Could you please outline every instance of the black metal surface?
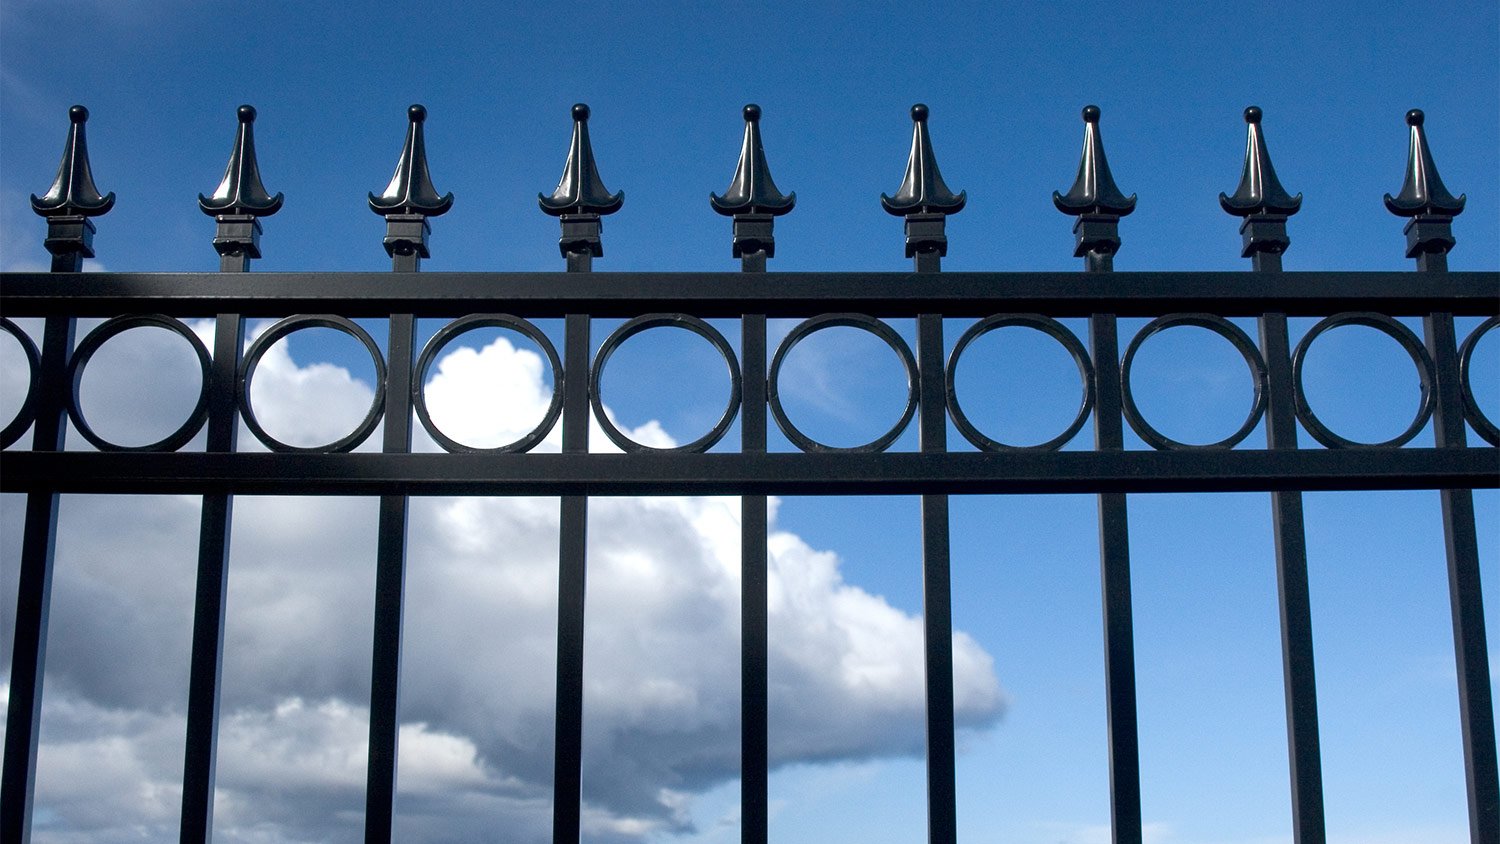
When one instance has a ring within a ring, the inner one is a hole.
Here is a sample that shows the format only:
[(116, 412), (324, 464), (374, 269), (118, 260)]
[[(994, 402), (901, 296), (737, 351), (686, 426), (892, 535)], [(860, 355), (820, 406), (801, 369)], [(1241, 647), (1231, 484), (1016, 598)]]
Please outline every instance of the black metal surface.
[[(602, 256), (602, 218), (624, 202), (600, 181), (580, 103), (563, 178), (541, 209), (559, 218), (568, 273), (416, 273), (428, 253), (429, 220), (452, 207), (432, 186), (424, 148), (422, 106), (411, 106), (402, 154), (388, 188), (369, 205), (384, 218), (392, 273), (242, 274), (259, 254), (260, 219), (282, 206), (261, 184), (253, 144), (254, 109), (241, 106), (235, 147), (220, 188), (199, 203), (215, 220), (221, 274), (79, 274), (99, 215), (114, 203), (94, 187), (83, 132), (87, 110), (74, 106), (67, 148), (52, 189), (32, 205), (47, 220), (54, 273), (0, 273), (1, 328), (17, 338), (31, 371), (25, 401), (0, 434), (6, 447), (32, 429), (32, 449), (5, 451), (0, 491), (27, 494), (0, 810), (0, 839), (26, 841), (31, 810), (58, 494), (200, 493), (203, 497), (183, 780), (182, 841), (210, 840), (232, 495), (380, 495), (365, 840), (389, 843), (393, 827), (409, 495), (560, 495), (554, 842), (575, 844), (581, 836), (583, 669), (588, 497), (600, 495), (742, 495), (742, 840), (755, 844), (768, 840), (768, 495), (921, 495), (929, 840), (949, 844), (957, 840), (948, 495), (1087, 492), (1098, 496), (1112, 824), (1115, 844), (1142, 840), (1127, 493), (1262, 491), (1271, 492), (1282, 635), (1294, 838), (1300, 844), (1324, 841), (1319, 734), (1302, 490), (1439, 489), (1443, 505), (1472, 839), (1500, 844), (1494, 721), (1471, 489), (1500, 487), (1500, 432), (1477, 403), (1469, 365), (1478, 341), (1500, 323), (1500, 272), (1446, 273), (1452, 218), (1464, 208), (1438, 178), (1418, 110), (1407, 114), (1412, 139), (1405, 183), (1385, 204), (1408, 222), (1407, 252), (1422, 273), (1280, 273), (1288, 219), (1301, 205), (1280, 186), (1251, 106), (1244, 174), (1223, 208), (1239, 217), (1252, 273), (1112, 273), (1119, 223), (1137, 204), (1114, 185), (1098, 130), (1099, 109), (1086, 107), (1084, 147), (1076, 183), (1053, 203), (1071, 216), (1086, 273), (938, 273), (947, 248), (944, 219), (964, 206), (938, 173), (922, 104), (912, 107), (913, 141), (903, 186), (881, 203), (904, 220), (913, 273), (764, 273), (774, 248), (773, 221), (795, 203), (770, 180), (755, 105), (746, 106), (741, 158), (731, 186), (710, 205), (733, 220), (738, 273), (623, 273), (591, 278), (592, 259)], [(809, 333), (838, 324), (875, 333), (901, 357), (909, 378), (907, 412), (891, 431), (868, 444), (840, 450), (808, 438), (787, 419), (777, 394), (782, 360)], [(733, 390), (727, 409), (706, 436), (676, 449), (651, 449), (629, 440), (604, 416), (600, 384), (611, 353), (635, 332), (677, 326), (704, 336), (727, 361)], [(481, 326), (517, 331), (541, 347), (553, 370), (554, 400), (538, 426), (515, 443), (480, 449), (447, 438), (428, 416), (421, 384), (447, 342)], [(256, 422), (247, 392), (259, 355), (293, 330), (330, 327), (357, 338), (374, 359), (376, 400), (358, 429), (334, 443), (304, 448), (272, 440)], [(965, 350), (983, 334), (1009, 325), (1042, 331), (1064, 345), (1084, 381), (1082, 404), (1068, 428), (1048, 442), (1019, 448), (985, 436), (964, 415), (953, 381)], [(1228, 338), (1250, 367), (1257, 398), (1242, 429), (1219, 443), (1193, 447), (1164, 437), (1140, 416), (1130, 391), (1134, 353), (1154, 332), (1186, 323)], [(147, 446), (123, 447), (95, 435), (75, 396), (90, 355), (117, 333), (141, 325), (165, 327), (193, 343), (205, 379), (198, 406), (181, 429)], [(1381, 444), (1354, 443), (1328, 430), (1311, 410), (1301, 386), (1302, 359), (1321, 333), (1345, 323), (1372, 327), (1398, 340), (1420, 370), (1424, 400), (1408, 432)], [(244, 317), (288, 315), (249, 347), (241, 363)], [(179, 319), (217, 313), (212, 357)], [(412, 413), (449, 453), (410, 454)], [(416, 318), (449, 319), (413, 363)], [(236, 453), (235, 432), (240, 417), (273, 453)], [(766, 343), (767, 317), (803, 319), (774, 351)], [(591, 418), (628, 454), (589, 454)], [(590, 360), (592, 319), (626, 318)], [(97, 452), (61, 451), (68, 413)], [(766, 453), (769, 415), (802, 453)], [(706, 319), (739, 319), (742, 360)], [(1120, 356), (1119, 317), (1153, 318)], [(390, 339), (386, 356), (354, 318), (386, 320)], [(562, 360), (535, 319), (565, 317)], [(916, 417), (918, 452), (883, 453)], [(40, 352), (10, 318), (46, 318)], [(1288, 316), (1323, 318), (1292, 350)], [(973, 319), (945, 362), (946, 319)], [(113, 317), (73, 348), (77, 317)], [(916, 355), (886, 321), (916, 318)], [(1267, 449), (1237, 448), (1265, 412)], [(739, 421), (740, 451), (704, 454)], [(1060, 451), (1093, 418), (1093, 450)], [(528, 453), (560, 423), (562, 454)], [(385, 422), (380, 453), (347, 453)], [(949, 420), (980, 453), (948, 451)], [(1436, 447), (1404, 447), (1433, 417)], [(1485, 318), (1459, 346), (1454, 315)], [(206, 451), (177, 452), (207, 421)], [(1423, 316), (1426, 344), (1393, 316)], [(1056, 320), (1087, 317), (1087, 344)], [(1227, 318), (1257, 318), (1259, 345)], [(1125, 450), (1127, 420), (1151, 448)], [(1326, 449), (1298, 448), (1298, 422)], [(1468, 446), (1466, 422), (1491, 446)]]

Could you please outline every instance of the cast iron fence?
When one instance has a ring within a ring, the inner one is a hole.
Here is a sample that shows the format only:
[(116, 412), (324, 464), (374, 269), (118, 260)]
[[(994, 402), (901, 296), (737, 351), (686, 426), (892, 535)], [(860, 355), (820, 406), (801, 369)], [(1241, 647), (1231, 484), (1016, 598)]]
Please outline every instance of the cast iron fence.
[[(914, 494), (921, 495), (929, 840), (956, 841), (952, 651), (949, 575), (949, 495), (1090, 492), (1098, 499), (1113, 841), (1142, 841), (1126, 494), (1159, 491), (1269, 491), (1273, 508), (1295, 841), (1310, 844), (1326, 838), (1301, 492), (1313, 490), (1437, 489), (1441, 490), (1472, 840), (1500, 843), (1495, 736), (1471, 489), (1500, 487), (1500, 432), (1477, 404), (1468, 366), (1477, 341), (1500, 323), (1500, 272), (1447, 273), (1452, 218), (1463, 208), (1438, 179), (1417, 110), (1407, 114), (1412, 146), (1403, 191), (1385, 203), (1407, 223), (1407, 251), (1420, 273), (1280, 273), (1288, 218), (1301, 204), (1277, 182), (1253, 107), (1242, 184), (1220, 203), (1238, 217), (1253, 273), (1111, 273), (1119, 220), (1136, 204), (1115, 187), (1100, 142), (1097, 107), (1086, 108), (1083, 155), (1075, 185), (1053, 201), (1070, 216), (1087, 273), (940, 273), (945, 217), (964, 207), (939, 176), (920, 104), (905, 181), (885, 209), (904, 218), (914, 273), (764, 273), (774, 249), (773, 219), (795, 203), (772, 183), (758, 132), (759, 108), (749, 105), (739, 170), (714, 210), (733, 217), (733, 251), (745, 273), (587, 273), (602, 250), (599, 221), (624, 199), (603, 189), (589, 146), (586, 106), (578, 105), (564, 177), (541, 209), (560, 218), (568, 273), (441, 273), (412, 277), (428, 252), (429, 221), (453, 202), (433, 189), (423, 147), (423, 108), (412, 106), (403, 155), (388, 189), (369, 203), (385, 220), (394, 273), (80, 274), (98, 216), (114, 202), (94, 187), (83, 137), (87, 111), (74, 106), (66, 151), (54, 187), (32, 204), (47, 219), (54, 274), (3, 274), (1, 327), (25, 349), (32, 370), (24, 407), (0, 434), (7, 449), (32, 430), (31, 448), (6, 450), (0, 490), (27, 495), (4, 762), (2, 839), (19, 843), (29, 837), (58, 494), (202, 494), (181, 820), (183, 842), (210, 838), (232, 495), (376, 495), (380, 500), (366, 817), (367, 841), (391, 840), (408, 501), (411, 495), (561, 496), (554, 815), (554, 841), (579, 840), (585, 555), (588, 497), (604, 495), (733, 495), (742, 496), (742, 840), (764, 843), (767, 833), (767, 494)], [(603, 415), (598, 380), (609, 354), (630, 335), (663, 324), (695, 331), (723, 354), (733, 383), (728, 408), (708, 435), (678, 448), (651, 448), (631, 441)], [(517, 330), (540, 346), (554, 371), (553, 403), (539, 427), (515, 443), (474, 450), (447, 438), (424, 411), (421, 383), (438, 350), (454, 335), (484, 326)], [(784, 354), (803, 337), (833, 325), (871, 331), (903, 359), (909, 388), (905, 415), (888, 433), (860, 447), (834, 448), (806, 436), (783, 413), (777, 389)], [(276, 339), (310, 325), (333, 328), (361, 340), (375, 361), (377, 401), (355, 433), (320, 448), (300, 448), (275, 440), (255, 420), (247, 387), (260, 356)], [(1085, 397), (1071, 426), (1050, 442), (1024, 448), (995, 441), (969, 422), (953, 389), (955, 365), (973, 339), (1007, 325), (1037, 329), (1063, 344), (1081, 373)], [(1252, 410), (1236, 434), (1208, 446), (1182, 444), (1156, 431), (1134, 406), (1129, 372), (1137, 348), (1150, 334), (1175, 325), (1200, 326), (1228, 340), (1246, 360), (1256, 385)], [(87, 361), (110, 336), (148, 324), (173, 330), (196, 348), (204, 386), (191, 419), (160, 442), (135, 448), (113, 444), (90, 429), (76, 394)], [(1353, 323), (1387, 334), (1409, 354), (1422, 380), (1421, 408), (1404, 434), (1378, 444), (1352, 442), (1326, 428), (1307, 403), (1300, 383), (1303, 355), (1319, 333)], [(199, 204), (215, 218), (222, 272), (243, 273), (259, 255), (260, 220), (282, 204), (262, 187), (253, 149), (254, 110), (245, 105), (225, 181)], [(768, 359), (767, 318), (804, 318)], [(410, 453), (413, 414), (448, 453)], [(245, 349), (245, 318), (317, 313), (282, 320)], [(453, 319), (417, 356), (415, 319)], [(1121, 355), (1118, 317), (1154, 317)], [(216, 314), (212, 350), (179, 320)], [(591, 418), (625, 454), (588, 453)], [(385, 319), (389, 332), (385, 355), (353, 318)], [(241, 418), (270, 453), (239, 453), (234, 439)], [(916, 453), (885, 452), (914, 418), (920, 435)], [(739, 355), (705, 318), (739, 319)], [(767, 452), (768, 414), (799, 451)], [(593, 353), (591, 321), (628, 317)], [(970, 325), (945, 361), (943, 332), (949, 318)], [(40, 350), (10, 318), (45, 318)], [(1292, 348), (1288, 317), (1324, 317)], [(564, 319), (561, 355), (533, 320)], [(64, 451), (65, 419), (98, 451)], [(562, 453), (526, 453), (560, 423)], [(915, 352), (883, 319), (916, 320)], [(1092, 419), (1094, 449), (1059, 451)], [(740, 450), (707, 452), (739, 420)], [(380, 453), (349, 454), (384, 421)], [(1485, 318), (1460, 345), (1454, 316)], [(110, 317), (75, 345), (76, 319)], [(947, 448), (949, 421), (978, 451)], [(1265, 420), (1266, 448), (1236, 448)], [(1406, 446), (1431, 420), (1435, 447)], [(1084, 341), (1056, 320), (1087, 318)], [(1258, 343), (1228, 318), (1257, 319)], [(1150, 449), (1125, 448), (1127, 422)], [(206, 427), (204, 451), (179, 450)], [(1423, 338), (1393, 317), (1421, 317)], [(1298, 425), (1323, 447), (1300, 447)], [(1489, 446), (1468, 445), (1469, 427)]]

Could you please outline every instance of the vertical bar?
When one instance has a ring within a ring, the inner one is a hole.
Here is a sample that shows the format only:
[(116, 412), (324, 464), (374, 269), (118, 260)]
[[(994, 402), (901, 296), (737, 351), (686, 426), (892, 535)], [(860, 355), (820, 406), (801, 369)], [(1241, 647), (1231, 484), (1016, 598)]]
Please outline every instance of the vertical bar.
[[(1471, 838), (1477, 844), (1500, 844), (1500, 775), (1497, 771), (1496, 740), (1472, 490), (1446, 489), (1440, 491), (1452, 612)], [(1425, 341), (1436, 368), (1435, 442), (1438, 448), (1466, 448), (1466, 434), (1453, 315), (1434, 313), (1424, 318)], [(1446, 269), (1446, 255), (1440, 255), (1444, 265), (1420, 267), (1432, 272)]]
[[(1124, 493), (1103, 493), (1098, 495), (1099, 528), (1104, 638), (1113, 844), (1142, 844), (1139, 761), (1127, 501)], [(1122, 406), (1117, 325), (1114, 314), (1096, 314), (1090, 317), (1090, 340), (1095, 372), (1095, 441), (1098, 451), (1123, 450)], [(1112, 256), (1089, 252), (1089, 271), (1110, 271)]]
[[(1294, 842), (1298, 844), (1323, 844), (1326, 840), (1315, 669), (1302, 495), (1300, 491), (1272, 491), (1271, 498), (1277, 572)], [(1262, 351), (1268, 368), (1267, 445), (1274, 450), (1294, 450), (1298, 447), (1288, 324), (1286, 314), (1268, 313), (1259, 319)], [(1280, 254), (1260, 252), (1255, 254), (1256, 270), (1280, 271)], [(1263, 255), (1274, 259), (1274, 265), (1261, 259)]]
[[(741, 820), (743, 844), (766, 844), (768, 837), (768, 602), (767, 495), (747, 495), (742, 497), (741, 562), (741, 706)], [(742, 316), (741, 364), (742, 374), (741, 449), (743, 453), (765, 453), (767, 446), (766, 316), (762, 314), (746, 314)], [(764, 249), (742, 255), (742, 269), (746, 272), (764, 272), (767, 264)]]
[[(229, 557), (233, 497), (218, 493), (202, 496), (185, 743), (180, 838), (181, 842), (207, 842), (212, 837), (218, 720), (220, 705), (223, 643), (227, 596), (227, 569)], [(216, 317), (213, 363), (210, 375), (208, 432), (205, 447), (206, 452), (234, 452), (237, 432), (236, 389), (244, 320), (239, 314), (221, 314)], [(249, 268), (249, 250), (221, 254), (221, 272), (246, 272)]]
[[(553, 834), (554, 844), (576, 844), (580, 840), (584, 622), (585, 618), (587, 497), (579, 495), (562, 496), (560, 507), (558, 624), (556, 675)], [(590, 320), (588, 314), (566, 314), (565, 323), (562, 449), (564, 453), (587, 453), (590, 416), (588, 385), (590, 346)], [(591, 272), (592, 253), (584, 251), (566, 253), (568, 272)]]
[[(404, 595), (409, 497), (402, 495), (385, 495), (380, 497), (373, 630), (365, 831), (366, 844), (388, 844), (392, 840), (397, 770), (399, 723), (399, 700), (403, 634)], [(389, 321), (386, 403), (383, 422), (383, 453), (405, 453), (410, 450), (415, 318), (410, 314), (392, 314)], [(407, 254), (393, 253), (393, 272), (418, 272), (421, 257), (414, 251)]]
[[(930, 844), (954, 844), (957, 838), (956, 804), (955, 735), (950, 565), (949, 502), (948, 495), (923, 495), (922, 500), (923, 587), (926, 705), (928, 823)], [(924, 453), (943, 453), (946, 449), (947, 416), (944, 375), (942, 314), (920, 314), (917, 319), (917, 349), (919, 372), (919, 449)], [(916, 272), (939, 272), (941, 255), (935, 250), (922, 250), (913, 255)]]
[[(59, 498), (55, 492), (33, 492), (27, 494), (14, 634), (3, 767), (0, 777), (0, 841), (24, 843), (29, 841), (35, 778)], [(44, 324), (40, 371), (37, 386), (39, 404), (33, 430), (33, 451), (60, 451), (64, 448), (66, 399), (70, 392), (65, 372), (74, 342), (75, 320), (67, 317), (48, 317)], [(77, 272), (82, 258), (74, 252), (69, 263), (58, 264), (61, 256), (54, 256), (53, 272)]]

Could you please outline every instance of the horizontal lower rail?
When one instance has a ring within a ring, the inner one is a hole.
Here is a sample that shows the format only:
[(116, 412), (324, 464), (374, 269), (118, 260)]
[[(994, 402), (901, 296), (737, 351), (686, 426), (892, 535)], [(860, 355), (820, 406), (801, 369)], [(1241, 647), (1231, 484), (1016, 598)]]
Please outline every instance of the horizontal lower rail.
[(825, 454), (377, 454), (5, 452), (0, 458), (0, 492), (183, 494), (490, 495), (779, 495), (1183, 492), (1299, 490), (1467, 489), (1500, 487), (1500, 448), (1372, 448), (1344, 450), (1296, 450)]
[(1073, 272), (963, 273), (590, 273), (382, 273), (87, 273), (0, 273), (0, 299), (8, 316), (112, 316), (122, 313), (161, 313), (176, 316), (203, 316), (227, 311), (257, 317), (305, 312), (334, 313), (349, 317), (378, 317), (399, 313), (430, 317), (497, 312), (539, 317), (586, 312), (596, 317), (632, 316), (653, 312), (687, 312), (703, 317), (726, 317), (749, 313), (793, 317), (847, 310), (888, 318), (935, 312), (954, 317), (1012, 313), (1041, 313), (1057, 317), (1108, 313), (1123, 316), (1158, 316), (1165, 313), (1208, 312), (1226, 316), (1283, 313), (1295, 316), (1321, 316), (1344, 311), (1372, 311), (1393, 315), (1419, 315), (1435, 311), (1488, 317), (1500, 310), (1500, 273), (1314, 272), (1126, 272), (1092, 275)]

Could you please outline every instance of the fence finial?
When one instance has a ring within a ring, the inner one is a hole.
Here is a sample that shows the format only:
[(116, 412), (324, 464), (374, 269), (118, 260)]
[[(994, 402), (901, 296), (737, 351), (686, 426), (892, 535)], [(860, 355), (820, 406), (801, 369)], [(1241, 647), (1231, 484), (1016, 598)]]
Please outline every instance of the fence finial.
[(213, 216), (228, 215), (261, 217), (275, 214), (282, 206), (284, 197), (282, 192), (270, 197), (261, 180), (254, 145), (253, 124), (258, 113), (251, 105), (242, 105), (237, 110), (238, 130), (229, 161), (222, 179), (212, 196), (199, 195), (199, 204), (204, 213)]
[(57, 175), (51, 189), (42, 198), (32, 194), (30, 198), (34, 212), (48, 219), (48, 232), (43, 244), (52, 257), (52, 272), (77, 272), (81, 270), (83, 258), (93, 258), (92, 239), (96, 230), (89, 217), (105, 214), (112, 208), (115, 200), (114, 192), (101, 196), (94, 183), (87, 150), (85, 128), (89, 113), (81, 104), (69, 108), (70, 129)]
[(1109, 168), (1099, 128), (1101, 110), (1095, 105), (1087, 105), (1081, 113), (1085, 122), (1084, 142), (1078, 173), (1074, 184), (1066, 195), (1054, 191), (1053, 202), (1062, 213), (1076, 216), (1095, 215), (1126, 216), (1133, 212), (1137, 201), (1136, 195), (1125, 197), (1116, 184)]
[(1274, 170), (1260, 126), (1263, 111), (1257, 106), (1250, 106), (1243, 112), (1247, 127), (1247, 144), (1244, 167), (1239, 185), (1232, 196), (1220, 193), (1220, 203), (1226, 212), (1241, 217), (1270, 214), (1289, 216), (1298, 212), (1302, 201), (1302, 193), (1292, 198), (1282, 186)]
[(1398, 216), (1411, 218), (1404, 229), (1407, 239), (1406, 257), (1417, 259), (1419, 270), (1447, 270), (1446, 254), (1457, 244), (1451, 229), (1451, 219), (1461, 213), (1466, 203), (1466, 194), (1455, 198), (1443, 184), (1433, 159), (1424, 130), (1425, 116), (1421, 110), (1413, 109), (1407, 112), (1405, 119), (1410, 128), (1409, 156), (1403, 186), (1398, 196), (1384, 195), (1384, 202), (1390, 212)]
[(559, 242), (560, 253), (568, 260), (570, 270), (587, 270), (592, 257), (601, 257), (603, 253), (601, 234), (602, 226), (601, 216), (615, 213), (623, 204), (623, 192), (610, 194), (600, 178), (592, 150), (587, 127), (590, 111), (586, 104), (578, 103), (571, 108), (574, 124), (569, 152), (561, 179), (551, 197), (538, 193), (538, 202), (543, 212), (560, 218), (562, 233)]
[(82, 216), (87, 217), (103, 215), (111, 209), (115, 200), (114, 192), (101, 196), (93, 180), (86, 142), (85, 124), (89, 116), (88, 110), (82, 105), (74, 105), (69, 110), (70, 125), (68, 137), (57, 175), (50, 190), (42, 197), (31, 195), (31, 202), (34, 212), (44, 217)]
[(899, 216), (915, 213), (948, 215), (960, 212), (966, 203), (966, 191), (955, 196), (945, 184), (939, 170), (932, 147), (927, 126), (929, 110), (925, 104), (918, 103), (912, 106), (910, 112), (913, 123), (913, 141), (903, 181), (894, 197), (881, 193), (881, 202), (887, 212)]
[(451, 209), (454, 199), (452, 192), (439, 196), (432, 182), (426, 156), (423, 126), (427, 115), (425, 107), (414, 103), (408, 109), (408, 128), (397, 166), (389, 184), (380, 196), (370, 193), (368, 201), (372, 212), (385, 216), (387, 229), (383, 244), (397, 271), (415, 271), (419, 269), (420, 259), (430, 257), (428, 242), (430, 227), (426, 218), (444, 214)]
[(733, 257), (749, 260), (756, 253), (764, 253), (763, 258), (774, 257), (773, 217), (788, 213), (794, 208), (796, 194), (782, 195), (773, 181), (763, 146), (759, 126), (762, 108), (752, 103), (743, 107), (745, 126), (741, 152), (734, 178), (722, 197), (710, 192), (710, 204), (717, 213), (733, 216)]
[(939, 170), (932, 147), (927, 125), (929, 110), (925, 104), (919, 103), (911, 106), (910, 113), (913, 123), (913, 140), (903, 181), (894, 197), (881, 193), (881, 203), (888, 213), (905, 217), (906, 241), (905, 256), (915, 258), (918, 272), (939, 270), (937, 259), (946, 255), (947, 243), (945, 232), (946, 216), (960, 212), (966, 203), (966, 191), (954, 195), (944, 182)]
[(1252, 258), (1256, 271), (1280, 271), (1281, 256), (1291, 244), (1286, 229), (1287, 218), (1299, 211), (1302, 200), (1301, 192), (1293, 197), (1283, 188), (1275, 172), (1260, 125), (1264, 114), (1258, 106), (1245, 108), (1244, 117), (1247, 127), (1247, 143), (1244, 167), (1239, 185), (1232, 196), (1220, 193), (1219, 200), (1224, 210), (1230, 214), (1245, 218), (1240, 228), (1243, 240), (1242, 257)]
[(561, 179), (550, 197), (539, 193), (538, 200), (543, 211), (554, 216), (585, 214), (607, 215), (618, 211), (623, 203), (623, 192), (611, 195), (602, 183), (591, 147), (587, 125), (591, 111), (586, 104), (578, 103), (571, 108), (574, 124), (569, 152)]
[(420, 104), (412, 104), (407, 111), (409, 120), (407, 132), (398, 163), (389, 184), (381, 195), (369, 194), (369, 204), (372, 211), (382, 215), (400, 214), (405, 215), (440, 216), (450, 210), (454, 198), (452, 192), (439, 196), (432, 182), (426, 156), (423, 125), (427, 115), (425, 107)]
[(1088, 105), (1082, 111), (1085, 128), (1084, 141), (1078, 173), (1073, 186), (1066, 195), (1054, 191), (1053, 202), (1062, 213), (1078, 217), (1072, 230), (1076, 236), (1075, 257), (1084, 257), (1089, 271), (1108, 271), (1113, 269), (1113, 256), (1122, 244), (1118, 234), (1118, 219), (1132, 213), (1136, 206), (1137, 195), (1124, 196), (1116, 185), (1108, 164), (1099, 128), (1101, 110), (1095, 105)]
[(258, 112), (250, 105), (241, 105), (237, 110), (238, 130), (230, 158), (221, 182), (211, 197), (198, 196), (202, 212), (216, 218), (217, 228), (212, 244), (221, 258), (220, 271), (241, 272), (249, 270), (249, 260), (260, 258), (259, 239), (263, 229), (258, 218), (275, 214), (283, 206), (283, 193), (270, 196), (262, 184), (254, 144), (253, 125)]

